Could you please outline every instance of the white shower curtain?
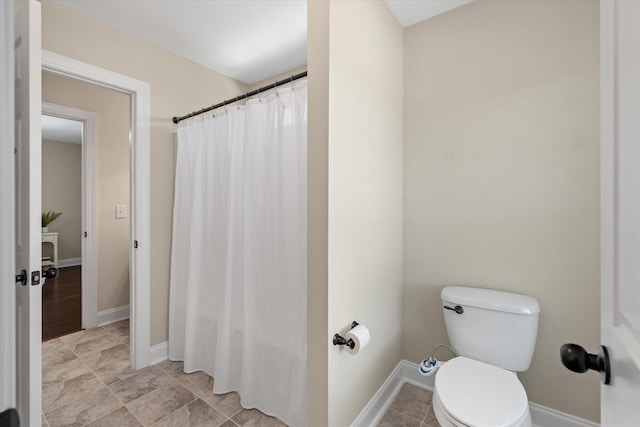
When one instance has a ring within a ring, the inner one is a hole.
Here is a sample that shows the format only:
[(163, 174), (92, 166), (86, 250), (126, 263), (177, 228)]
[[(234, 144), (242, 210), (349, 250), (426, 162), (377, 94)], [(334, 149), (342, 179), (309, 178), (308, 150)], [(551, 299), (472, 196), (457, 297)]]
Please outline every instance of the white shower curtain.
[(214, 394), (238, 391), (244, 408), (257, 408), (295, 427), (306, 425), (307, 392), (306, 307), (306, 236), (307, 92), (306, 81), (297, 81), (265, 98), (251, 100), (244, 106), (228, 107), (228, 111), (210, 113), (184, 121), (179, 125), (174, 208), (170, 287), (169, 359), (184, 361), (184, 372), (205, 371), (214, 378)]

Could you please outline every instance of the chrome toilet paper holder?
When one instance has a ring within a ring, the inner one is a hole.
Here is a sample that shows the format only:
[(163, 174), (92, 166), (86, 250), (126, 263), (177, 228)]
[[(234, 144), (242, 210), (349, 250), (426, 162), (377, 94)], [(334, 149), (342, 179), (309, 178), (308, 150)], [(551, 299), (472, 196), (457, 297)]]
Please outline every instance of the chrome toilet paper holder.
[[(333, 336), (333, 345), (345, 345), (349, 347), (349, 348), (353, 350), (355, 346), (355, 342), (351, 339), (347, 340), (343, 337), (337, 333)], [(355, 321), (353, 321), (351, 325), (351, 329), (354, 329), (359, 323)]]

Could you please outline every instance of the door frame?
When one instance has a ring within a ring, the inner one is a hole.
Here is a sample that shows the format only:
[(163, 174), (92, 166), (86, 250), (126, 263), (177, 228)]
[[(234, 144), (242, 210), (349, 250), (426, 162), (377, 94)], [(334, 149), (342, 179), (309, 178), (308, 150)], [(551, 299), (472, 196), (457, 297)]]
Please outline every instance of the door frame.
[(601, 185), (601, 343), (608, 348), (611, 365), (611, 385), (601, 385), (601, 426), (616, 426), (626, 424), (630, 413), (635, 415), (640, 390), (637, 386), (640, 380), (640, 341), (636, 333), (640, 327), (637, 318), (625, 315), (629, 308), (625, 303), (625, 298), (634, 297), (622, 291), (623, 287), (636, 284), (638, 272), (628, 267), (634, 263), (640, 248), (636, 240), (640, 226), (637, 216), (637, 164), (638, 160), (637, 139), (638, 132), (637, 117), (640, 107), (637, 102), (640, 85), (637, 75), (638, 68), (637, 53), (640, 42), (640, 35), (637, 31), (638, 5), (634, 2), (600, 0), (600, 96), (601, 102), (600, 117), (601, 161), (600, 165)]
[(130, 101), (130, 140), (129, 144), (130, 182), (130, 279), (130, 333), (131, 337), (130, 354), (131, 366), (135, 369), (140, 369), (150, 365), (151, 358), (150, 337), (150, 184), (150, 87), (149, 83), (120, 74), (52, 52), (42, 50), (42, 70), (62, 76), (77, 79), (104, 87), (129, 95)]
[(81, 252), (82, 260), (81, 291), (81, 323), (83, 330), (98, 327), (97, 282), (97, 235), (96, 214), (97, 210), (96, 173), (97, 169), (96, 156), (97, 149), (96, 130), (96, 113), (89, 111), (42, 101), (42, 114), (82, 122), (83, 128), (81, 155), (82, 168), (81, 211), (82, 232), (86, 232), (86, 237), (82, 236), (82, 248)]
[(14, 134), (15, 123), (14, 100), (14, 1), (0, 2), (0, 64), (0, 111), (4, 112), (0, 116), (0, 201), (0, 234), (2, 238), (0, 242), (0, 377), (0, 413), (6, 409), (16, 407), (16, 304), (15, 281), (15, 212), (14, 149), (15, 145)]

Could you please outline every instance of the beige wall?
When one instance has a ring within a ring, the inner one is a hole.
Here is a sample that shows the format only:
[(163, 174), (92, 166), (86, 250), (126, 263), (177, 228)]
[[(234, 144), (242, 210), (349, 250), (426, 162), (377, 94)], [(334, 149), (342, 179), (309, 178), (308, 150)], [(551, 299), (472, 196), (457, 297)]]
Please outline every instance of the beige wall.
[[(98, 312), (129, 304), (129, 208), (126, 219), (115, 219), (115, 207), (118, 203), (129, 207), (129, 97), (124, 94), (80, 81), (62, 77), (43, 72), (42, 91), (44, 101), (90, 111), (96, 112), (96, 125), (97, 143), (96, 198), (98, 273)], [(78, 197), (81, 189), (78, 183)]]
[(594, 373), (579, 375), (569, 371), (560, 364), (559, 347), (566, 342), (578, 342), (594, 352), (599, 342), (599, 23), (597, 0), (556, 1), (478, 1), (405, 29), (404, 274), (404, 357), (418, 363), (436, 344), (447, 342), (439, 298), (441, 287), (454, 284), (494, 288), (532, 295), (540, 301), (541, 311), (537, 346), (531, 368), (521, 377), (531, 401), (595, 421), (599, 420), (599, 377)]
[(328, 354), (328, 426), (345, 426), (351, 423), (391, 372), (401, 358), (402, 250), (402, 186), (403, 86), (402, 82), (403, 30), (383, 2), (341, 1), (329, 5), (328, 152), (328, 328), (330, 335), (337, 332), (344, 334), (354, 319), (370, 328), (372, 338), (368, 347), (355, 356), (350, 355), (343, 349), (330, 344), (330, 336), (324, 339)]
[[(82, 178), (82, 148), (81, 144), (42, 140), (42, 211), (62, 212), (62, 215), (48, 226), (50, 232), (58, 232), (58, 259), (62, 260), (78, 258), (82, 256), (81, 238), (82, 228), (81, 194)], [(43, 245), (43, 254), (51, 255), (51, 245)]]
[(85, 62), (150, 83), (151, 101), (151, 243), (151, 345), (166, 341), (168, 337), (168, 287), (175, 162), (175, 139), (176, 127), (171, 121), (171, 117), (187, 113), (246, 91), (246, 85), (201, 66), (146, 42), (79, 14), (51, 0), (42, 0), (43, 48)]

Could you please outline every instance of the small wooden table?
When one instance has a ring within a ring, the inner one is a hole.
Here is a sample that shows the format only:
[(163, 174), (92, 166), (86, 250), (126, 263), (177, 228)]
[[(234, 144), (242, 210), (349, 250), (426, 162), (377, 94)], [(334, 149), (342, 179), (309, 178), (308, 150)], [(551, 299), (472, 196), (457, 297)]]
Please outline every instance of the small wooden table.
[(58, 232), (49, 232), (45, 233), (42, 233), (42, 243), (48, 243), (52, 244), (53, 248), (53, 255), (51, 260), (42, 263), (43, 266), (50, 265), (57, 268), (58, 266)]

